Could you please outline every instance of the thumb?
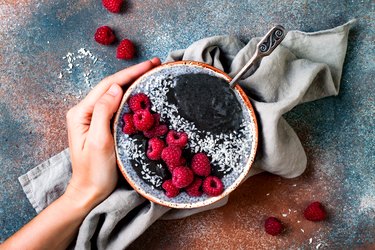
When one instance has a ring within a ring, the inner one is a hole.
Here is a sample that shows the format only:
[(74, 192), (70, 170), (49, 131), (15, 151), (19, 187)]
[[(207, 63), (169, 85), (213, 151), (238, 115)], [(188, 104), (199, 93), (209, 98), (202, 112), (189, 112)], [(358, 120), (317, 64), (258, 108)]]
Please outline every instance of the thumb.
[(117, 110), (120, 104), (122, 97), (123, 92), (121, 87), (117, 84), (113, 84), (105, 94), (95, 103), (92, 117), (87, 140), (92, 142), (97, 145), (101, 148), (108, 146), (113, 146), (107, 144), (112, 144), (112, 138), (110, 126), (110, 122), (114, 114)]

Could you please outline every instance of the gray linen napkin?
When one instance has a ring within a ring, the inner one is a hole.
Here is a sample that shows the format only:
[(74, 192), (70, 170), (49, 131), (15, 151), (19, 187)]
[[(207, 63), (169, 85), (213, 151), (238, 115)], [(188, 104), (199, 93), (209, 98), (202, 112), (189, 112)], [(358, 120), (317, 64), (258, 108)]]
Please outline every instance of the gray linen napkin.
[[(288, 178), (292, 178), (302, 174), (306, 167), (307, 159), (301, 143), (296, 134), (284, 119), (282, 115), (300, 103), (311, 101), (328, 96), (338, 94), (343, 64), (347, 47), (348, 33), (355, 19), (343, 25), (329, 30), (310, 33), (295, 31), (290, 31), (280, 46), (268, 57), (264, 58), (258, 71), (253, 75), (241, 81), (241, 85), (249, 95), (257, 113), (260, 131), (259, 146), (255, 163), (248, 177), (260, 172), (265, 171)], [(226, 204), (227, 198), (210, 206), (198, 209), (170, 209), (150, 202), (139, 195), (127, 185), (120, 183), (114, 192), (105, 200), (91, 211), (87, 216), (80, 227), (76, 242), (72, 245), (77, 249), (122, 249), (126, 247), (147, 229), (156, 219), (177, 219)], [(186, 60), (201, 61), (212, 65), (226, 72), (233, 77), (252, 56), (259, 38), (254, 38), (246, 45), (234, 37), (224, 36), (217, 36), (203, 39), (194, 43), (185, 50), (171, 52), (165, 61)], [(18, 178), (28, 198), (35, 209), (39, 213), (64, 192), (71, 175), (71, 166), (67, 149)]]

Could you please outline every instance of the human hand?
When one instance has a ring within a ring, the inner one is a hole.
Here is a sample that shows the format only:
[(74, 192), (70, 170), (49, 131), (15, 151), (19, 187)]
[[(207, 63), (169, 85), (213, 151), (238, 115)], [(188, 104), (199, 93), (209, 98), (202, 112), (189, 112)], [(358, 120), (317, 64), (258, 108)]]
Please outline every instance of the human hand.
[(110, 124), (111, 119), (118, 108), (122, 98), (122, 86), (130, 84), (138, 77), (154, 67), (160, 65), (160, 60), (155, 58), (123, 70), (102, 80), (80, 103), (67, 112), (67, 118), (70, 154), (72, 165), (72, 177), (64, 194), (52, 203), (30, 222), (0, 245), (0, 249), (43, 249), (47, 247), (53, 249), (66, 249), (76, 235), (80, 225), (90, 210), (108, 196), (116, 186), (118, 177), (117, 172), (113, 138), (111, 133)]
[(72, 177), (65, 194), (77, 202), (81, 202), (92, 207), (104, 200), (115, 188), (118, 179), (114, 146), (114, 142), (110, 127), (110, 122), (114, 114), (117, 110), (121, 101), (123, 95), (122, 85), (130, 84), (138, 77), (154, 67), (160, 65), (160, 60), (157, 58), (141, 63), (118, 72), (104, 79), (78, 104), (69, 110), (67, 114), (67, 122), (70, 154), (72, 165)]

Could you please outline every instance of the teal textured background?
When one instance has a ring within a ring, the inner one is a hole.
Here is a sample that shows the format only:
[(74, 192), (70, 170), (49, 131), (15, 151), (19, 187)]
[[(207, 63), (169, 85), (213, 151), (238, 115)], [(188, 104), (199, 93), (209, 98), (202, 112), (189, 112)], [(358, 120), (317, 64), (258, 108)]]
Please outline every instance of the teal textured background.
[[(332, 221), (329, 232), (323, 236), (326, 242), (334, 242), (334, 248), (346, 248), (374, 244), (375, 240), (375, 183), (374, 98), (375, 56), (374, 1), (304, 1), (300, 0), (260, 1), (194, 0), (180, 1), (157, 0), (126, 1), (125, 11), (117, 16), (107, 12), (98, 1), (29, 1), (7, 1), (0, 3), (0, 82), (0, 205), (0, 241), (4, 240), (36, 215), (25, 196), (16, 178), (35, 166), (67, 147), (65, 120), (65, 112), (80, 100), (90, 89), (87, 79), (93, 86), (102, 78), (123, 68), (154, 56), (165, 58), (169, 51), (184, 48), (196, 40), (213, 35), (235, 35), (245, 42), (256, 36), (262, 36), (274, 24), (281, 24), (290, 30), (314, 31), (336, 27), (356, 17), (358, 21), (351, 31), (339, 95), (298, 106), (285, 116), (301, 139), (317, 177), (322, 176), (327, 180), (324, 188), (334, 207), (338, 208)], [(136, 59), (131, 61), (118, 61), (115, 57), (116, 46), (99, 46), (93, 39), (94, 32), (100, 25), (108, 25), (114, 28), (118, 37), (132, 39), (135, 43), (138, 51)], [(86, 57), (75, 60), (71, 74), (66, 69), (68, 65), (66, 54), (71, 51), (76, 57), (80, 48), (88, 49), (98, 60)]]

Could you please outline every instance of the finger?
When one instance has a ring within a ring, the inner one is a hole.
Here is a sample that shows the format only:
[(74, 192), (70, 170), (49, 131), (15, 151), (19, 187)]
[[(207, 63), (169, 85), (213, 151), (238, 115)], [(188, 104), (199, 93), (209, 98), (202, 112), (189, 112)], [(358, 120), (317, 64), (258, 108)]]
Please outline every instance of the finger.
[(121, 86), (131, 83), (137, 79), (137, 78), (151, 69), (161, 64), (160, 59), (156, 57), (152, 59), (138, 64), (122, 70), (106, 78), (104, 81), (108, 81), (112, 83), (116, 83), (120, 85)]
[(68, 135), (69, 143), (69, 147), (73, 150), (79, 150), (83, 148), (83, 144), (85, 139), (85, 135), (88, 130), (91, 118), (91, 113), (87, 114), (84, 109), (83, 110), (80, 106), (76, 105), (67, 112), (66, 116)]
[(110, 122), (114, 114), (118, 108), (121, 101), (123, 92), (121, 87), (117, 84), (113, 84), (109, 89), (95, 104), (92, 116), (91, 124), (88, 133), (85, 145), (86, 147), (86, 143), (92, 147), (96, 149), (104, 149), (104, 150), (113, 148), (113, 141), (110, 126)]
[(108, 89), (113, 83), (117, 84), (121, 86), (132, 83), (134, 81), (140, 76), (156, 66), (160, 65), (160, 58), (154, 58), (144, 62), (130, 67), (120, 71), (104, 79), (86, 96), (80, 104), (92, 110), (95, 104)]

